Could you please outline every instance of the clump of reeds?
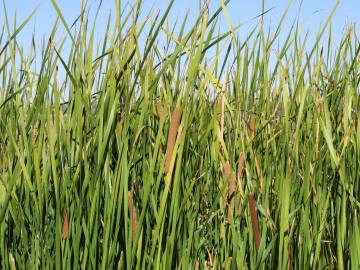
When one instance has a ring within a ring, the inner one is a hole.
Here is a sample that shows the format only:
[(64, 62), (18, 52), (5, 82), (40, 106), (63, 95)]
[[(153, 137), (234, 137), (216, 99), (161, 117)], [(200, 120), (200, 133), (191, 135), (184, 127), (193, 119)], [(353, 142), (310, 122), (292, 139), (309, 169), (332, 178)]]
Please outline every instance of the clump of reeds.
[[(33, 34), (27, 47), (20, 43), (35, 12), (25, 18), (9, 17), (5, 0), (1, 10), (0, 51), (0, 269), (172, 269), (217, 268), (234, 269), (359, 269), (360, 261), (359, 199), (360, 133), (359, 117), (360, 105), (359, 77), (360, 71), (360, 45), (355, 27), (348, 27), (336, 50), (330, 19), (335, 9), (313, 38), (302, 37), (300, 27), (295, 24), (285, 33), (286, 15), (274, 29), (264, 27), (271, 12), (264, 9), (259, 21), (245, 38), (238, 32), (246, 29), (231, 23), (228, 0), (220, 1), (218, 5), (202, 0), (196, 19), (180, 18), (183, 24), (171, 25), (172, 0), (167, 8), (156, 14), (142, 14), (145, 1), (116, 1), (105, 27), (101, 30), (102, 2), (98, 0), (97, 17), (89, 16), (93, 7), (82, 1), (79, 17), (71, 24), (55, 0), (50, 0), (57, 17), (42, 42)], [(221, 14), (225, 15), (229, 30), (218, 26)]]

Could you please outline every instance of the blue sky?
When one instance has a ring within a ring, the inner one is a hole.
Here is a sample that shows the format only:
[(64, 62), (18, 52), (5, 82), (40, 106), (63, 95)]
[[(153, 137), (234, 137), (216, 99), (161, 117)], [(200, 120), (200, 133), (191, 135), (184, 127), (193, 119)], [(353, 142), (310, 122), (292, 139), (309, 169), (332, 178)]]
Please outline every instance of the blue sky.
[[(36, 15), (32, 22), (23, 33), (23, 37), (31, 36), (32, 30), (35, 28), (38, 35), (48, 34), (56, 17), (56, 14), (50, 0), (5, 0), (8, 13), (12, 15), (17, 12), (18, 22), (32, 11), (35, 7), (39, 5)], [(318, 1), (316, 0), (303, 0), (302, 8), (300, 14), (300, 18), (304, 23), (304, 28), (316, 31), (320, 23), (324, 21), (336, 2), (335, 0)], [(360, 23), (360, 17), (359, 13), (360, 7), (360, 0), (341, 0), (338, 8), (333, 20), (333, 29), (336, 36), (340, 36), (345, 25), (351, 22)], [(233, 25), (246, 21), (261, 13), (262, 0), (231, 0), (228, 9)], [(191, 14), (196, 14), (198, 7), (198, 1), (194, 0), (175, 0), (172, 10), (171, 18), (175, 19), (177, 17), (182, 18), (189, 9)], [(58, 4), (68, 22), (72, 22), (79, 13), (80, 1), (74, 0), (60, 0)], [(274, 25), (278, 21), (288, 2), (283, 0), (265, 1), (266, 8), (275, 7), (272, 11), (267, 14), (267, 22), (271, 22)], [(144, 0), (144, 12), (148, 11), (152, 8), (155, 10), (164, 10), (170, 0)], [(104, 24), (109, 11), (113, 6), (114, 0), (104, 0), (100, 16), (99, 24)], [(296, 15), (301, 0), (294, 0), (289, 14), (287, 18), (290, 22)], [(4, 22), (3, 5), (1, 5), (0, 12), (0, 22)], [(225, 18), (221, 20), (221, 28), (228, 29)], [(219, 0), (212, 0), (212, 8), (219, 5)], [(90, 0), (94, 8), (99, 0)], [(133, 3), (135, 0), (130, 0), (129, 3)]]
[[(30, 44), (32, 33), (36, 31), (37, 40), (48, 36), (56, 18), (56, 12), (52, 5), (50, 0), (4, 0), (11, 21), (16, 11), (17, 16), (17, 24), (20, 24), (25, 17), (30, 14), (33, 9), (38, 6), (36, 16), (32, 19), (31, 23), (26, 26), (18, 38), (18, 42), (24, 45)], [(314, 0), (293, 0), (289, 13), (286, 20), (289, 25), (299, 14), (300, 21), (303, 22), (303, 33), (310, 30), (310, 37), (309, 41), (311, 44), (311, 36), (315, 36), (322, 22), (324, 22), (337, 1), (335, 0), (320, 1)], [(252, 26), (259, 22), (259, 19), (253, 20), (249, 20), (261, 13), (262, 0), (231, 0), (227, 7), (232, 24), (235, 25), (246, 22), (244, 26), (240, 28), (239, 33), (240, 37), (246, 37)], [(334, 42), (338, 42), (343, 34), (344, 27), (351, 23), (357, 23), (357, 28), (360, 21), (360, 0), (341, 0), (333, 19)], [(188, 10), (192, 19), (197, 13), (199, 6), (197, 0), (175, 0), (170, 16), (170, 24), (177, 18), (182, 19)], [(289, 1), (279, 0), (267, 0), (265, 3), (265, 9), (273, 8), (270, 12), (266, 14), (265, 23), (275, 27), (287, 5)], [(67, 22), (71, 24), (79, 13), (80, 7), (80, 0), (57, 0), (59, 5)], [(114, 4), (114, 0), (103, 0), (103, 4), (100, 11), (100, 15), (97, 26), (97, 34), (101, 36), (108, 14)], [(170, 0), (144, 0), (144, 5), (143, 10), (144, 14), (148, 12), (152, 9), (155, 11), (164, 11)], [(227, 31), (229, 27), (224, 16), (222, 16), (219, 25), (220, 31)], [(0, 6), (0, 25), (3, 25), (4, 19), (4, 12), (3, 5)], [(211, 0), (211, 7), (212, 10), (219, 6), (220, 0)], [(89, 0), (94, 12), (100, 0)], [(298, 12), (300, 3), (302, 3), (300, 13)], [(130, 4), (135, 2), (135, 0), (128, 0)], [(285, 26), (284, 36), (286, 33), (286, 28)]]

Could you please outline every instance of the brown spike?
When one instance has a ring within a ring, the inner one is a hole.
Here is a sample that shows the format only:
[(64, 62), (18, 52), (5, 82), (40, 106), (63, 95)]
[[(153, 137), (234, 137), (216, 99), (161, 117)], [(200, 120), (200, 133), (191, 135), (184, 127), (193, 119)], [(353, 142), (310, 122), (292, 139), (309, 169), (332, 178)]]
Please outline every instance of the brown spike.
[(133, 204), (133, 200), (132, 191), (129, 191), (128, 194), (128, 207), (130, 212), (131, 210), (132, 227), (132, 240), (135, 241), (136, 237), (137, 221), (136, 210)]
[(241, 182), (242, 180), (243, 170), (245, 158), (245, 156), (243, 152), (241, 152), (239, 156), (238, 166), (237, 171), (237, 177), (239, 190), (237, 194), (238, 211), (239, 217), (241, 213), (241, 209), (240, 198), (241, 200), (240, 193)]
[(239, 156), (238, 167), (237, 176), (239, 184), (240, 184), (242, 177), (243, 172), (243, 168), (244, 164), (245, 156), (243, 152), (241, 152)]
[(230, 165), (228, 160), (225, 164), (224, 169), (224, 178), (225, 180), (229, 177), (230, 173)]
[(63, 220), (62, 233), (62, 237), (63, 239), (67, 239), (68, 236), (69, 226), (68, 213), (66, 209), (64, 209), (63, 216)]
[(254, 238), (256, 251), (259, 251), (260, 243), (260, 237), (259, 226), (256, 212), (254, 196), (253, 192), (252, 191), (249, 195), (249, 205), (252, 223), (253, 234)]
[(228, 217), (229, 221), (231, 220), (233, 213), (234, 209), (234, 205), (235, 189), (235, 174), (236, 173), (232, 172), (229, 180), (230, 180), (229, 184), (228, 201), (229, 199)]
[(249, 137), (252, 137), (254, 133), (255, 127), (255, 115), (256, 117), (255, 113), (252, 113), (248, 126), (248, 133)]
[(228, 161), (227, 161), (224, 166), (224, 185), (225, 183), (224, 192), (224, 197), (225, 199), (228, 193), (228, 182), (230, 174), (230, 165)]
[(156, 107), (158, 115), (160, 118), (163, 116), (164, 112), (163, 106), (162, 105), (160, 101), (159, 100), (156, 104)]
[(170, 123), (170, 127), (168, 135), (167, 145), (165, 157), (166, 158), (165, 165), (165, 169), (166, 173), (168, 172), (170, 168), (171, 158), (176, 139), (177, 132), (179, 125), (181, 112), (179, 107), (176, 107), (172, 115)]
[[(228, 187), (231, 185), (231, 181), (230, 177), (232, 176), (231, 174), (231, 170), (229, 161), (227, 161), (224, 166), (224, 172), (223, 185), (224, 183), (223, 190), (223, 206), (228, 208), (229, 205), (228, 204), (230, 196), (229, 195), (231, 191), (231, 187)], [(230, 215), (230, 213), (229, 215), (230, 209), (228, 209), (228, 219)], [(227, 221), (230, 222), (230, 220)]]

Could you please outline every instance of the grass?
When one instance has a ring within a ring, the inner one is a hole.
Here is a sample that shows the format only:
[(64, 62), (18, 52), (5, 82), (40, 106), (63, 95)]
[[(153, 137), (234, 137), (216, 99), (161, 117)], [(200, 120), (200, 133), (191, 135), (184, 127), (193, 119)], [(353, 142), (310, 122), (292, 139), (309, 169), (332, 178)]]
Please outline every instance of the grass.
[[(114, 19), (110, 17), (100, 43), (95, 42), (96, 17), (89, 21), (87, 4), (82, 2), (82, 11), (74, 27), (69, 24), (54, 0), (53, 5), (59, 16), (48, 39), (42, 44), (32, 43), (28, 52), (17, 42), (17, 36), (32, 17), (34, 12), (19, 25), (10, 22), (6, 13), (0, 41), (0, 269), (175, 269), (358, 269), (360, 264), (359, 203), (360, 187), (360, 125), (359, 118), (360, 46), (356, 30), (349, 26), (337, 47), (333, 41), (331, 18), (336, 6), (319, 30), (315, 42), (310, 43), (295, 20), (289, 32), (280, 38), (286, 11), (278, 26), (267, 31), (261, 21), (243, 41), (237, 34), (239, 27), (231, 25), (229, 32), (217, 33), (219, 14), (227, 14), (225, 0), (212, 14), (204, 4), (194, 25), (184, 19), (182, 24), (169, 26), (168, 19), (173, 0), (165, 11), (155, 16), (141, 16), (141, 0), (125, 7), (117, 0)], [(67, 37), (63, 38), (57, 30), (63, 26)]]

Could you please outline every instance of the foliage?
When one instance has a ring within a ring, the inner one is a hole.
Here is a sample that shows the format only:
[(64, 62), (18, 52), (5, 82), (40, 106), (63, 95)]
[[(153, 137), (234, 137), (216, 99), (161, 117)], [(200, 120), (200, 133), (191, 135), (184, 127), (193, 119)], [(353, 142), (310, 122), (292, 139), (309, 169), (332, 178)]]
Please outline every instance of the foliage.
[[(227, 0), (212, 14), (204, 4), (193, 26), (184, 18), (183, 24), (169, 27), (168, 18), (173, 0), (162, 14), (142, 16), (140, 0), (126, 7), (117, 1), (114, 22), (110, 16), (100, 44), (95, 43), (96, 16), (92, 24), (88, 17), (88, 6), (84, 3), (75, 27), (68, 24), (55, 0), (51, 0), (59, 16), (49, 38), (42, 46), (33, 42), (29, 53), (17, 42), (17, 35), (32, 18), (34, 12), (19, 26), (11, 25), (6, 14), (5, 25), (0, 37), (0, 135), (0, 261), (2, 269), (140, 269), (144, 268), (181, 269), (215, 268), (222, 269), (358, 269), (360, 260), (359, 209), (360, 182), (359, 41), (353, 28), (348, 28), (337, 49), (332, 42), (331, 18), (336, 6), (311, 46), (307, 38), (302, 36), (296, 20), (286, 36), (282, 32), (286, 10), (277, 28), (267, 31), (261, 21), (244, 41), (238, 37), (236, 25), (229, 32), (217, 33), (219, 14), (226, 14)], [(60, 26), (65, 28), (66, 38), (58, 40), (57, 30)]]

